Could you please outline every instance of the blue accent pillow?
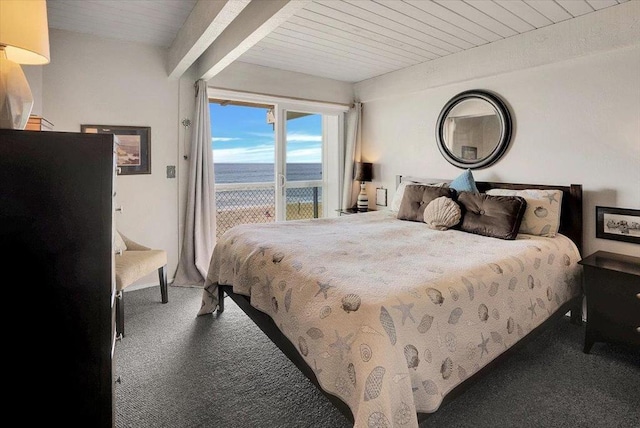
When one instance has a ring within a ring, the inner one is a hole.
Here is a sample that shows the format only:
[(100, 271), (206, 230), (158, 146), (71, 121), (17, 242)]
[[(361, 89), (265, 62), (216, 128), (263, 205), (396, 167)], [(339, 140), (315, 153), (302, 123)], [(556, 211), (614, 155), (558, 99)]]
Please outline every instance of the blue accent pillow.
[(452, 188), (458, 192), (466, 191), (469, 192), (479, 193), (474, 178), (470, 169), (467, 169), (450, 183), (448, 187)]

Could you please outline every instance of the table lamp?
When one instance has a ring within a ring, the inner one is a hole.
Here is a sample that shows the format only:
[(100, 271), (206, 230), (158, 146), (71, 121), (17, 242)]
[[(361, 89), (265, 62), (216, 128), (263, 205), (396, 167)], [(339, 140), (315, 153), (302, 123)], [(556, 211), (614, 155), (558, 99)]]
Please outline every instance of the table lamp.
[(0, 128), (9, 129), (24, 129), (28, 121), (34, 102), (33, 97), (26, 78), (19, 64), (41, 65), (50, 63), (49, 41), (46, 0), (0, 0)]
[(354, 180), (361, 182), (360, 187), (361, 189), (358, 195), (357, 204), (357, 210), (360, 212), (364, 212), (368, 211), (368, 197), (366, 191), (366, 182), (372, 181), (372, 163), (360, 162), (356, 162), (355, 169)]

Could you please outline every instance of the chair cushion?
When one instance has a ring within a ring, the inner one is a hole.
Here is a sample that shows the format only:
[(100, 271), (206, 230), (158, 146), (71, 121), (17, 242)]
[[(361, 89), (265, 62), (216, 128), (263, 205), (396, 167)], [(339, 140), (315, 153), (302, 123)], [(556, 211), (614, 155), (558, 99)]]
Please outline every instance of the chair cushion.
[(142, 251), (128, 250), (119, 255), (115, 254), (115, 264), (116, 290), (120, 291), (137, 280), (151, 273), (167, 264), (167, 253), (163, 250), (146, 250)]

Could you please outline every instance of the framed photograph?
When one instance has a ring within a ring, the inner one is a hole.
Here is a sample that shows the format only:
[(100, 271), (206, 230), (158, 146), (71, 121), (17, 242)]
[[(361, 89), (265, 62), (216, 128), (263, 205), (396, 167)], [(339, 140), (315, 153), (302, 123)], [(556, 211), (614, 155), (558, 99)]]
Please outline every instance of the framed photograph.
[(81, 132), (86, 133), (104, 133), (115, 134), (117, 138), (117, 147), (116, 145), (117, 157), (118, 175), (151, 174), (150, 149), (150, 127), (130, 126), (94, 125), (87, 125), (83, 124), (81, 127)]
[(376, 188), (376, 205), (379, 206), (387, 206), (387, 189), (383, 188)]
[(469, 146), (461, 146), (461, 155), (462, 159), (467, 160), (477, 160), (477, 147)]
[(631, 209), (596, 206), (596, 237), (599, 238), (623, 241), (640, 244), (640, 209)]

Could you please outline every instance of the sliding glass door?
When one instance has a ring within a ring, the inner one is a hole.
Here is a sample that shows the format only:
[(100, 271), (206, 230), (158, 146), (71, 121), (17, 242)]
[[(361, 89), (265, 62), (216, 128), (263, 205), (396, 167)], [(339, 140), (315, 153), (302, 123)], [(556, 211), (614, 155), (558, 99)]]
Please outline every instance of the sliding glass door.
[(287, 220), (315, 218), (323, 217), (322, 200), (324, 182), (323, 181), (323, 146), (322, 115), (318, 113), (313, 113), (285, 110), (284, 137), (282, 141), (283, 145), (280, 151), (282, 155), (282, 169), (279, 173), (283, 203), (282, 207), (282, 217)]
[(262, 96), (232, 93), (228, 91), (210, 90), (211, 110), (212, 145), (215, 174), (218, 237), (231, 227), (240, 224), (318, 218), (332, 215), (339, 206), (339, 156), (342, 137), (343, 106), (326, 106), (320, 103), (298, 103)]
[(236, 104), (223, 100), (211, 100), (210, 105), (216, 200), (216, 234), (219, 238), (225, 231), (238, 224), (275, 222), (276, 216), (274, 167), (275, 163), (275, 135), (273, 123), (269, 123), (267, 116), (273, 107), (268, 105)]

